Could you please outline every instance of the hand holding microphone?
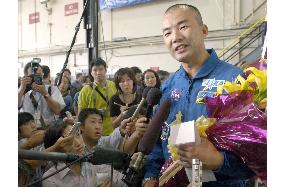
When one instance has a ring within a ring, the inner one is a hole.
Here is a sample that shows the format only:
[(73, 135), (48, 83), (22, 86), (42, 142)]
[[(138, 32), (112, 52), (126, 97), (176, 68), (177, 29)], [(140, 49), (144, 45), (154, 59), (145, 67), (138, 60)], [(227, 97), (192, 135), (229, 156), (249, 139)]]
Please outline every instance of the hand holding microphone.
[(147, 96), (148, 98), (148, 93), (151, 89), (151, 87), (147, 87), (143, 90), (142, 97), (142, 98), (136, 109), (133, 114), (131, 118), (132, 122), (134, 119), (135, 118), (136, 118), (140, 112), (143, 106), (144, 104), (145, 106), (146, 100)]
[(135, 124), (135, 130), (133, 134), (139, 139), (141, 139), (146, 131), (149, 125), (148, 121), (147, 123), (148, 119), (149, 118), (143, 117), (142, 117), (138, 119)]
[(162, 102), (159, 108), (155, 114), (150, 122), (149, 126), (146, 131), (139, 143), (138, 146), (138, 152), (139, 152), (136, 160), (133, 166), (130, 166), (126, 172), (124, 174), (123, 180), (128, 186), (132, 186), (133, 184), (133, 179), (134, 179), (138, 169), (139, 168), (141, 167), (143, 160), (143, 158), (151, 152), (153, 148), (159, 137), (162, 127), (162, 126), (167, 119), (170, 111), (171, 102), (169, 100), (165, 100), (167, 101)]
[[(161, 91), (157, 88), (146, 87), (143, 91), (142, 98), (142, 99), (134, 112), (131, 118), (130, 117), (131, 121), (133, 121), (137, 118), (143, 107), (147, 102), (147, 107), (146, 116), (147, 118), (151, 118), (150, 117), (152, 113), (152, 109), (154, 105), (158, 104), (159, 101), (161, 97)], [(130, 134), (127, 133), (125, 139), (127, 139), (128, 138)]]
[(122, 136), (127, 135), (127, 136), (132, 134), (135, 130), (135, 121), (131, 121), (131, 118), (126, 119), (122, 120), (121, 125), (119, 127), (120, 133), (121, 131)]

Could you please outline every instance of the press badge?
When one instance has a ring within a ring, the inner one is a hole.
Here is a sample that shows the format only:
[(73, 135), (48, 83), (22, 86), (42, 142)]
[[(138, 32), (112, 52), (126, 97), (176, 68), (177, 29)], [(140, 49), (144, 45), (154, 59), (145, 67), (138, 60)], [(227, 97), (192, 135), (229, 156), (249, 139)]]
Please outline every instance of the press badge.
[(41, 114), (39, 110), (36, 110), (34, 114), (34, 120), (37, 127), (40, 127), (41, 125), (40, 120)]
[(217, 94), (216, 92), (206, 91), (199, 91), (197, 95), (196, 102), (198, 104), (205, 104), (204, 98), (206, 97), (210, 97), (211, 98), (217, 95)]

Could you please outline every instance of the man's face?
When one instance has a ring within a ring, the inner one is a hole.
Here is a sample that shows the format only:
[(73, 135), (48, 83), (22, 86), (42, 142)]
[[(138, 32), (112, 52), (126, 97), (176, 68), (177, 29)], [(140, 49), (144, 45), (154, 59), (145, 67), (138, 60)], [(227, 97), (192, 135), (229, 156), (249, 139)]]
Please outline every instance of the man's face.
[(169, 50), (171, 55), (177, 60), (181, 62), (189, 62), (192, 60), (197, 58), (201, 51), (205, 49), (204, 43), (204, 39), (207, 35), (208, 31), (207, 26), (203, 25), (200, 25), (195, 14), (194, 14), (193, 10), (187, 9), (178, 8), (169, 12), (164, 16), (163, 23), (163, 37), (166, 44)]
[(84, 124), (82, 124), (81, 128), (83, 136), (89, 139), (94, 141), (98, 141), (101, 138), (102, 134), (102, 126), (103, 122), (101, 116), (97, 114), (90, 114), (86, 119)]
[(20, 127), (20, 137), (25, 138), (30, 138), (32, 134), (36, 131), (36, 126), (34, 120), (30, 120), (32, 121), (27, 122), (21, 126)]
[[(39, 66), (35, 68), (36, 70), (35, 74), (38, 74), (43, 76), (43, 72), (41, 67)], [(32, 67), (29, 67), (27, 72), (27, 76), (31, 76), (33, 73)]]
[(100, 66), (93, 66), (91, 71), (91, 75), (92, 75), (95, 81), (100, 82), (105, 81), (106, 79), (106, 72), (107, 74), (105, 67), (102, 65), (98, 65)]

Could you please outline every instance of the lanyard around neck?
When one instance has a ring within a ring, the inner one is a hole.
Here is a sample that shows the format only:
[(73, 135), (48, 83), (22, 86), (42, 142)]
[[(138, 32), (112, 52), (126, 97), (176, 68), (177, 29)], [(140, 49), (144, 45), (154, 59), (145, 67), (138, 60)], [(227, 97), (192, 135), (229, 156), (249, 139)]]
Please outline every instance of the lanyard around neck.
[(97, 87), (98, 86), (96, 82), (93, 83), (93, 87), (94, 97), (94, 105), (96, 100), (95, 94), (95, 91), (97, 91), (102, 98), (106, 101), (106, 102), (108, 106), (109, 100), (109, 94), (108, 83), (106, 80), (106, 93), (105, 97)]

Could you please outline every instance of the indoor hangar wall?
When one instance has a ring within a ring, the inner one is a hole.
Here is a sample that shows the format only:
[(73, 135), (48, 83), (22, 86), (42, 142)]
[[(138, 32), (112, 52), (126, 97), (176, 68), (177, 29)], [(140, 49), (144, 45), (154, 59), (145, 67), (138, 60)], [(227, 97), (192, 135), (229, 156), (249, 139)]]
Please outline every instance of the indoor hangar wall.
[[(149, 68), (157, 68), (173, 72), (179, 67), (179, 63), (170, 56), (163, 42), (162, 37), (161, 25), (164, 12), (169, 6), (178, 3), (186, 3), (191, 4), (199, 8), (204, 22), (209, 27), (209, 34), (206, 43), (206, 48), (213, 48), (218, 52), (231, 42), (245, 29), (255, 21), (266, 14), (266, 0), (168, 0), (158, 0), (153, 2), (109, 10), (102, 10), (100, 13), (99, 26), (99, 55), (107, 61), (109, 69), (109, 74), (113, 74), (118, 68), (136, 66), (140, 67), (143, 71)], [(19, 76), (23, 75), (23, 66), (34, 57), (40, 57), (42, 61), (41, 64), (48, 65), (51, 69), (51, 76), (54, 77), (56, 73), (61, 70), (66, 57), (66, 52), (69, 48), (75, 31), (75, 26), (79, 21), (83, 8), (83, 0), (49, 0), (48, 3), (44, 4), (37, 0), (19, 0), (18, 5), (19, 9), (18, 14), (19, 18), (18, 35), (19, 41), (18, 45), (19, 51)], [(68, 67), (71, 71), (74, 77), (76, 72), (87, 71), (88, 65), (88, 57), (85, 38), (85, 32), (82, 22), (75, 45), (69, 59)], [(230, 63), (236, 63), (232, 60)]]

